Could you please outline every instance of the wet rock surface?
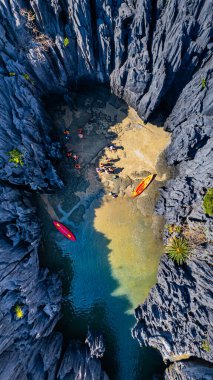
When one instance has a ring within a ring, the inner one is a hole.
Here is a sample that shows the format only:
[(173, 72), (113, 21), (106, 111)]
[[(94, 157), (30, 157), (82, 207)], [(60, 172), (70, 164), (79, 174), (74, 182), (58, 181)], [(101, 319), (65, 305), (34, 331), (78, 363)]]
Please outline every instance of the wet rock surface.
[[(43, 98), (48, 92), (57, 94), (70, 103), (73, 86), (94, 81), (110, 84), (114, 93), (132, 105), (145, 120), (160, 114), (165, 121), (165, 128), (172, 132), (172, 141), (167, 152), (168, 163), (177, 166), (177, 176), (162, 189), (156, 212), (166, 217), (168, 223), (179, 223), (186, 221), (194, 224), (198, 221), (204, 223), (211, 235), (211, 219), (204, 215), (202, 208), (202, 200), (207, 188), (212, 187), (212, 81), (212, 3), (207, 0), (194, 0), (190, 2), (172, 0), (168, 1), (129, 0), (113, 2), (109, 0), (91, 2), (87, 0), (79, 1), (6, 0), (0, 3), (0, 46), (1, 50), (0, 87), (0, 129), (1, 231), (0, 235), (1, 255), (1, 340), (0, 371), (2, 379), (34, 378), (65, 379), (77, 376), (87, 379), (104, 379), (99, 362), (87, 360), (89, 355), (86, 349), (69, 348), (58, 372), (58, 363), (62, 341), (61, 335), (52, 332), (60, 314), (61, 289), (58, 277), (38, 268), (38, 247), (40, 236), (40, 228), (27, 191), (39, 191), (61, 187), (62, 183), (55, 170), (55, 162), (60, 156), (60, 147), (51, 128), (51, 120), (45, 110)], [(210, 260), (211, 248), (209, 244), (194, 251), (191, 258), (183, 268), (176, 268), (167, 257), (163, 257), (159, 269), (158, 284), (151, 292), (145, 304), (136, 310), (138, 321), (133, 333), (142, 344), (149, 344), (159, 348), (165, 360), (179, 360), (181, 355), (197, 356), (212, 361), (212, 337), (210, 331), (212, 320), (210, 278), (211, 270)], [(9, 151), (18, 148), (23, 160), (23, 166), (9, 162)], [(23, 305), (24, 317), (18, 321), (14, 317), (14, 308), (16, 304)], [(200, 349), (200, 343), (207, 338), (211, 347), (210, 353)], [(179, 363), (175, 365), (166, 376), (177, 376)], [(199, 370), (204, 379), (206, 369), (204, 365)], [(82, 365), (75, 365), (81, 357)], [(69, 43), (65, 46), (65, 37)]]
[(103, 356), (105, 351), (103, 335), (101, 334), (93, 333), (89, 330), (87, 335), (85, 343), (87, 343), (90, 349), (91, 355), (93, 357), (94, 357), (98, 358)]

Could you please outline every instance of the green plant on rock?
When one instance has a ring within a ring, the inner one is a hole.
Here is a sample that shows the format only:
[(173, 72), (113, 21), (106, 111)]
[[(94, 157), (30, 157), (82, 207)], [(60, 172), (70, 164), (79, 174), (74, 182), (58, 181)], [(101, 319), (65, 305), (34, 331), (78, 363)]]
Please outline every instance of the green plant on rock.
[(211, 350), (210, 344), (209, 343), (207, 339), (205, 340), (201, 343), (201, 346), (202, 350), (207, 351), (205, 352), (210, 352)]
[(171, 234), (175, 232), (176, 233), (181, 233), (183, 228), (181, 227), (183, 226), (178, 225), (166, 224), (165, 227), (167, 229), (169, 234)]
[(30, 78), (29, 74), (26, 73), (21, 75), (25, 78), (23, 79), (30, 80)]
[(207, 191), (207, 192), (204, 197), (203, 203), (203, 207), (205, 214), (212, 216), (213, 216), (213, 188), (209, 188)]
[(15, 305), (14, 311), (15, 309), (15, 315), (17, 319), (22, 319), (24, 317), (24, 313), (20, 305)]
[(176, 237), (172, 238), (171, 238), (169, 243), (167, 244), (166, 248), (166, 252), (168, 255), (173, 261), (179, 265), (181, 265), (186, 262), (187, 257), (188, 258), (190, 251), (188, 243), (183, 237), (178, 238)]
[(16, 76), (16, 73), (14, 72), (9, 72), (8, 75), (12, 77), (12, 76)]
[(206, 79), (204, 77), (202, 80), (202, 89), (205, 89), (206, 87)]
[(69, 45), (69, 41), (68, 37), (65, 37), (64, 40), (64, 45), (65, 47)]
[(17, 168), (18, 165), (23, 166), (24, 162), (23, 159), (23, 155), (19, 150), (15, 149), (14, 149), (10, 151), (9, 150), (8, 154), (10, 157), (9, 162), (10, 162), (14, 163)]

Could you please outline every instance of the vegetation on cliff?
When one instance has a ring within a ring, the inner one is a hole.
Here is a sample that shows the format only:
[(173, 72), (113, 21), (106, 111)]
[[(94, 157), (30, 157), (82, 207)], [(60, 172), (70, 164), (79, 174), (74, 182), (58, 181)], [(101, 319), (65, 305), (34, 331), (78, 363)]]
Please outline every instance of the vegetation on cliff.
[(187, 259), (189, 255), (190, 251), (188, 242), (182, 237), (179, 238), (175, 237), (173, 238), (171, 238), (171, 240), (166, 247), (166, 252), (172, 260), (178, 264), (179, 265), (181, 265), (186, 262)]
[(210, 215), (208, 216), (213, 216), (213, 188), (210, 188), (208, 189), (203, 201), (203, 207), (205, 214)]
[(10, 162), (14, 163), (17, 168), (18, 165), (22, 166), (24, 165), (23, 156), (23, 155), (18, 149), (14, 149), (10, 151), (9, 150), (8, 154), (10, 158), (9, 161)]

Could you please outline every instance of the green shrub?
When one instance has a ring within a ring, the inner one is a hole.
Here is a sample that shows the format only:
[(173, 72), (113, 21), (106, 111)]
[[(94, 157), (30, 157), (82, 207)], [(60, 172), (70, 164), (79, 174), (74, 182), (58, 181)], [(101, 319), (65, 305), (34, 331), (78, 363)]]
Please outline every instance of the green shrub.
[(10, 157), (9, 162), (10, 162), (14, 163), (16, 167), (19, 165), (23, 166), (24, 162), (23, 159), (23, 155), (19, 150), (15, 149), (14, 149), (10, 151), (9, 150), (8, 154)]
[(204, 340), (201, 344), (202, 351), (203, 350), (207, 352), (210, 352), (211, 350), (210, 344), (209, 344), (208, 340)]
[(17, 319), (22, 319), (24, 317), (24, 313), (20, 305), (16, 305), (14, 309), (15, 309), (15, 315)]
[(185, 239), (181, 237), (182, 238), (173, 237), (175, 238), (171, 238), (170, 242), (166, 247), (166, 252), (171, 259), (176, 263), (179, 265), (181, 265), (185, 262), (188, 257), (190, 252), (188, 243)]
[(207, 192), (204, 197), (203, 203), (203, 207), (205, 214), (207, 214), (211, 216), (213, 216), (213, 188), (209, 188), (207, 191)]
[(206, 87), (206, 79), (203, 78), (202, 81), (202, 88), (205, 89)]
[(178, 225), (166, 224), (165, 227), (168, 231), (169, 234), (175, 233), (179, 233), (178, 234), (182, 232), (183, 229), (182, 226)]
[(23, 79), (30, 80), (30, 76), (26, 73), (21, 75), (25, 78)]
[(65, 37), (64, 40), (64, 44), (65, 48), (67, 45), (68, 47), (69, 41), (68, 37)]
[(8, 75), (11, 76), (16, 76), (16, 73), (14, 72), (9, 72)]

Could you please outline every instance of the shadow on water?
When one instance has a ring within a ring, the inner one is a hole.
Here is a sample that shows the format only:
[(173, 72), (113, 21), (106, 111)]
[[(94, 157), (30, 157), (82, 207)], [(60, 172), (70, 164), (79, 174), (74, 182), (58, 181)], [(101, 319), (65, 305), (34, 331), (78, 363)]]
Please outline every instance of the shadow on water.
[[(140, 348), (138, 343), (131, 338), (131, 329), (135, 322), (134, 316), (127, 313), (131, 309), (131, 305), (126, 295), (114, 295), (115, 290), (119, 288), (119, 283), (112, 275), (109, 260), (110, 250), (109, 246), (110, 241), (104, 234), (97, 231), (94, 226), (95, 210), (101, 207), (104, 192), (100, 181), (89, 192), (91, 184), (88, 178), (88, 162), (84, 161), (82, 166), (86, 168), (81, 171), (80, 175), (73, 168), (69, 160), (64, 159), (59, 165), (58, 169), (65, 184), (64, 188), (48, 196), (52, 207), (58, 215), (58, 220), (66, 224), (77, 236), (76, 244), (64, 238), (52, 227), (52, 220), (40, 198), (38, 212), (43, 225), (40, 261), (41, 265), (47, 267), (52, 271), (58, 273), (61, 278), (63, 287), (62, 317), (56, 328), (64, 334), (65, 344), (72, 339), (84, 341), (89, 325), (93, 331), (102, 331), (105, 337), (106, 351), (103, 360), (103, 366), (111, 380), (151, 380), (153, 374), (162, 372), (164, 367), (160, 356), (155, 350), (148, 348)], [(109, 129), (113, 122), (119, 123), (128, 112), (126, 104), (112, 95), (108, 91), (97, 88), (97, 98), (92, 91), (93, 101), (87, 93), (76, 94), (72, 101), (76, 111), (81, 108), (83, 100), (89, 109), (94, 102), (99, 104), (99, 111), (103, 108), (106, 101), (111, 102), (115, 109), (122, 108), (122, 112), (116, 114), (113, 120), (104, 120), (105, 129)], [(91, 135), (89, 154), (94, 161), (94, 153), (101, 150), (115, 138), (115, 134), (106, 134), (101, 139), (97, 133)], [(100, 111), (100, 118), (89, 112), (85, 112), (80, 121), (77, 113), (70, 126), (71, 130), (88, 125), (94, 125), (102, 123)], [(56, 104), (52, 104), (48, 111), (55, 117), (57, 111), (59, 119), (65, 111), (58, 107), (53, 113)], [(74, 135), (72, 142), (74, 146), (80, 143)], [(65, 142), (59, 130), (59, 137), (64, 146)], [(84, 150), (87, 150), (87, 141), (85, 141)], [(93, 142), (95, 150), (90, 148)], [(84, 209), (80, 213), (80, 205)], [(78, 190), (78, 195), (74, 194)]]

